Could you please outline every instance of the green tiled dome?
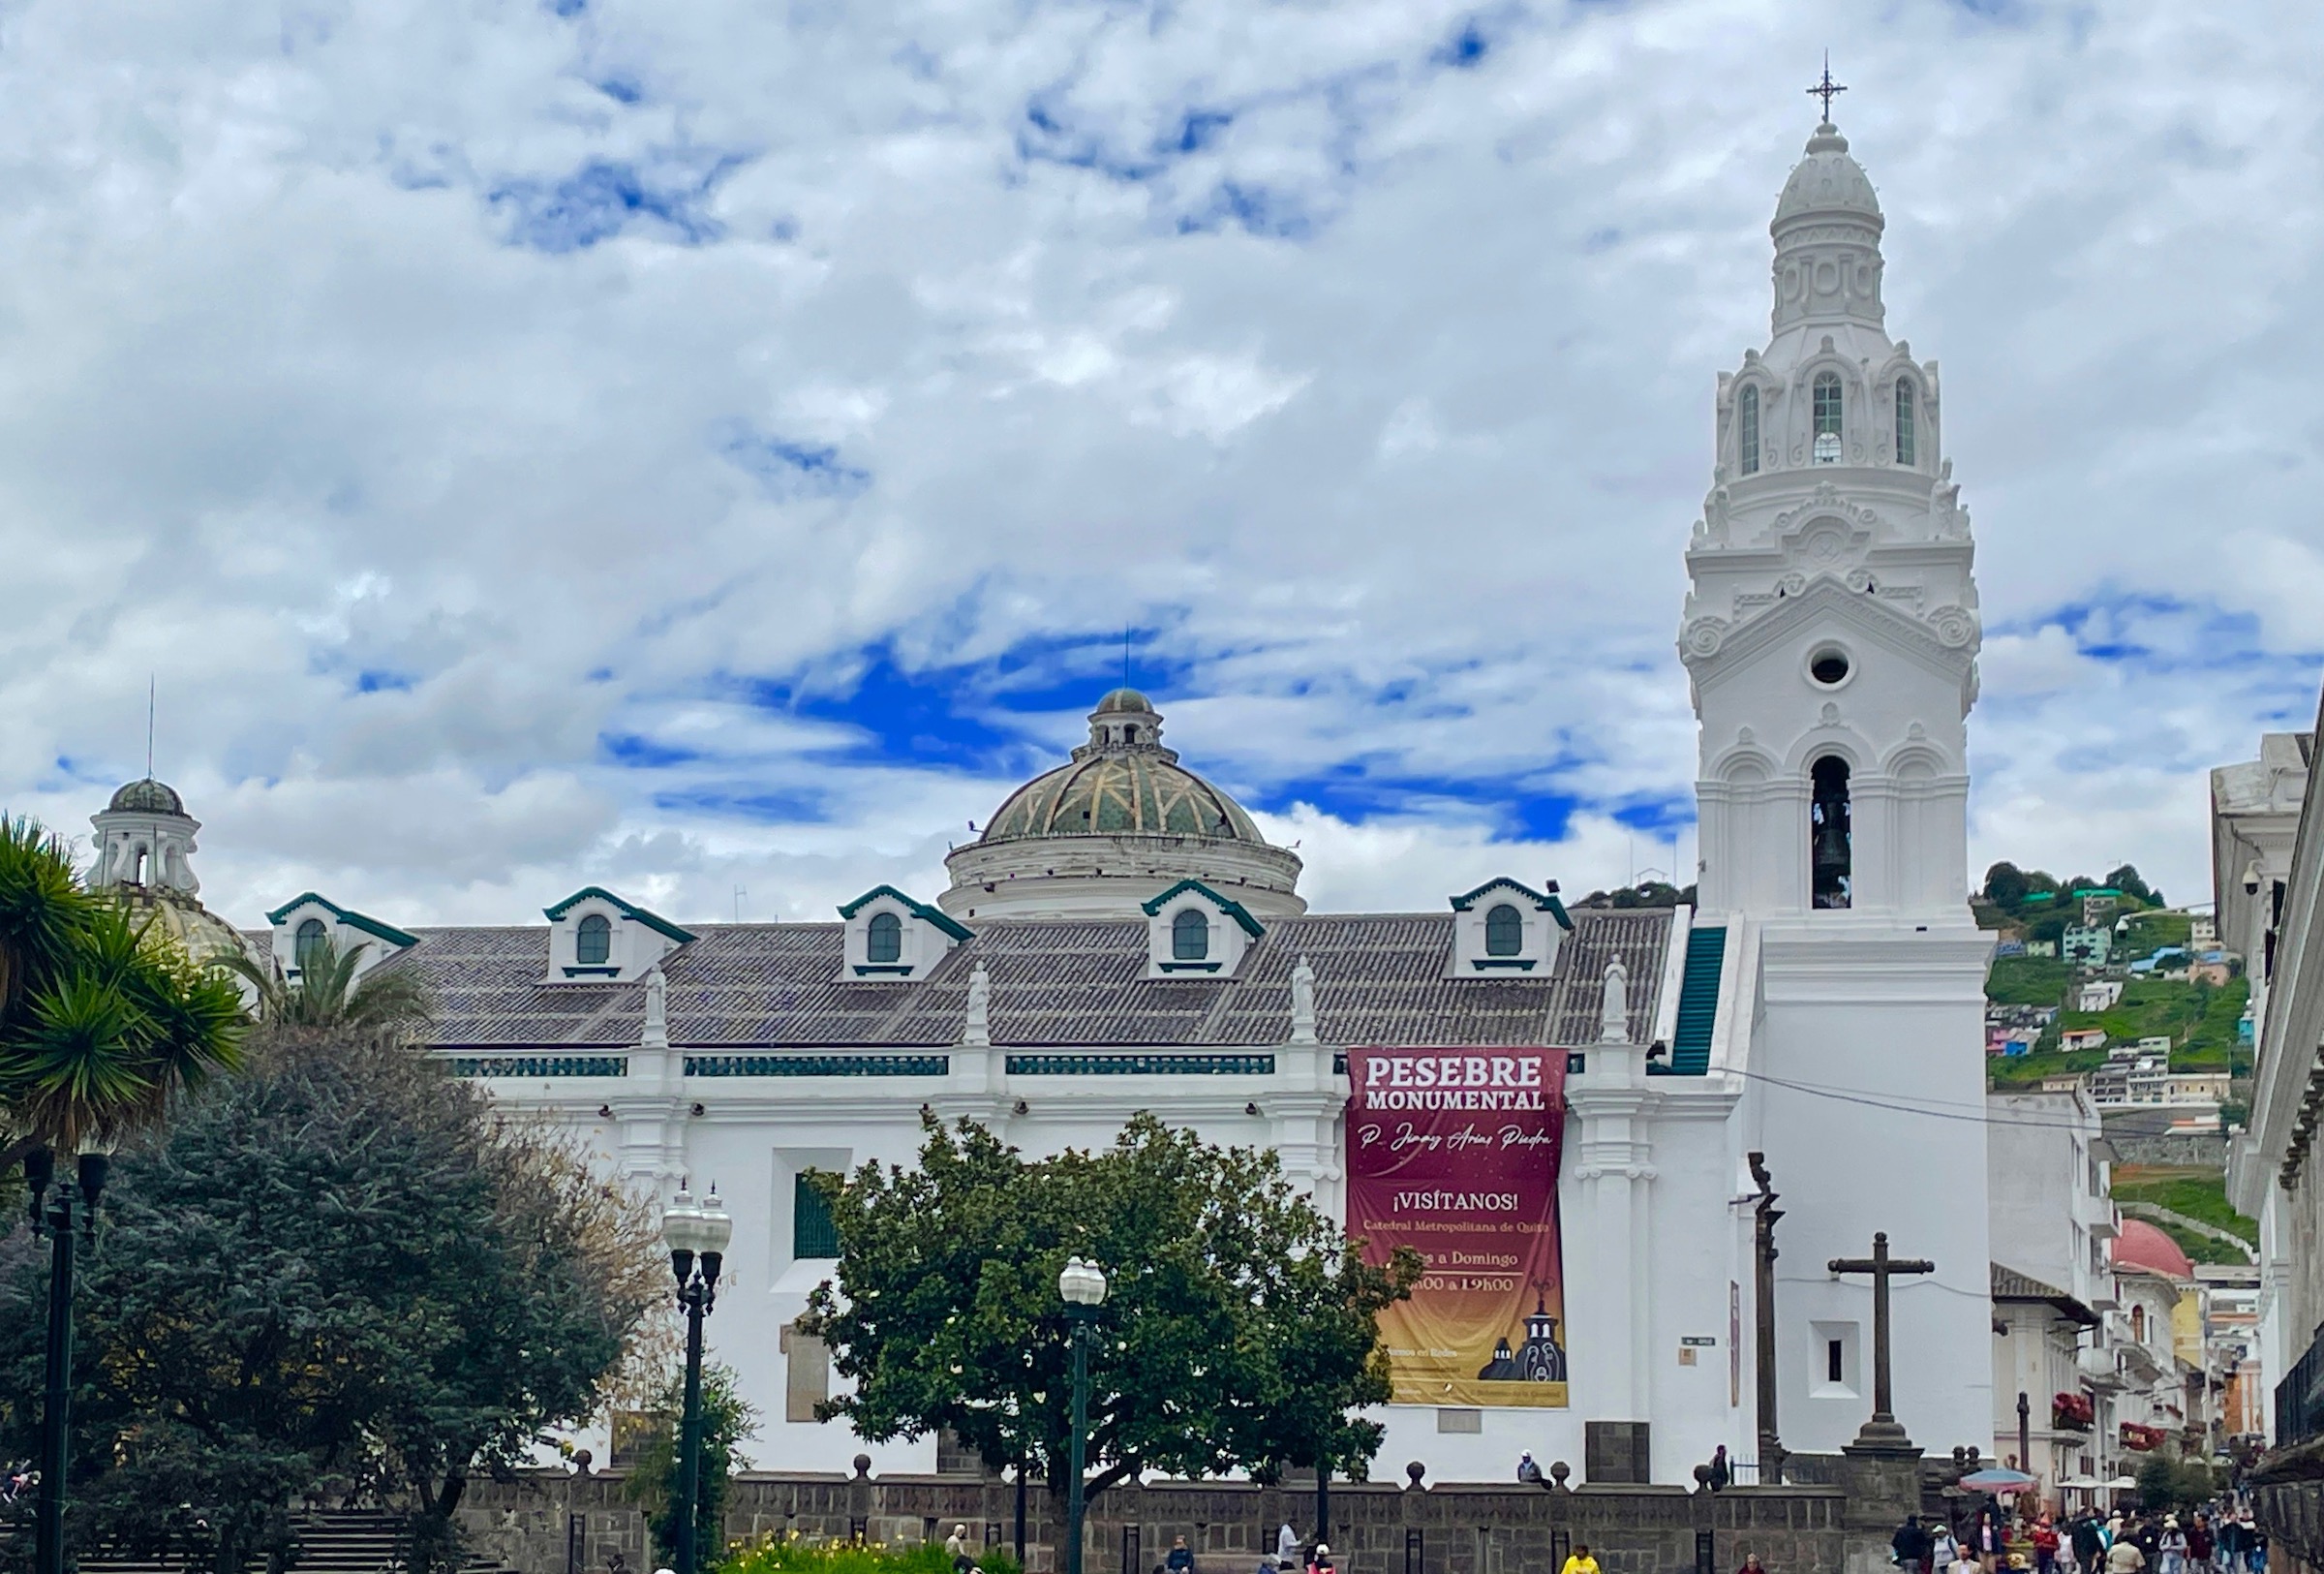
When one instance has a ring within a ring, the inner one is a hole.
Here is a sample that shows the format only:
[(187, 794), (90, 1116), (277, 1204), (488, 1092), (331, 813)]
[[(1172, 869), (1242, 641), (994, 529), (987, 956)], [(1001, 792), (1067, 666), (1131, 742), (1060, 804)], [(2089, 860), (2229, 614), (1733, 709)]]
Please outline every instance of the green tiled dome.
[(1160, 718), (1144, 694), (1126, 688), (1108, 694), (1090, 715), (1091, 741), (1075, 751), (1072, 762), (1040, 776), (1018, 790), (998, 809), (979, 840), (984, 844), (1064, 836), (1177, 836), (1267, 845), (1247, 814), (1225, 792), (1177, 763), (1177, 753), (1160, 745)]
[(186, 813), (182, 801), (174, 789), (153, 778), (149, 777), (128, 783), (116, 790), (108, 804), (108, 811), (149, 812), (182, 816)]

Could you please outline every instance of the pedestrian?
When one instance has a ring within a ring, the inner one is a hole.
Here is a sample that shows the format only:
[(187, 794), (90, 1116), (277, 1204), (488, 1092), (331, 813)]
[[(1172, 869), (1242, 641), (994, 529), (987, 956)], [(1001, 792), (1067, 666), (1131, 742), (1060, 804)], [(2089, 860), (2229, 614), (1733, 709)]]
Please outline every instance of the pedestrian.
[(1279, 1528), (1276, 1549), (1276, 1560), (1283, 1568), (1296, 1568), (1299, 1563), (1300, 1538), (1294, 1528), (1288, 1522)]
[(1961, 1550), (1949, 1525), (1940, 1524), (1933, 1530), (1929, 1559), (1930, 1574), (1949, 1574), (1959, 1560)]
[(957, 1524), (945, 1542), (945, 1550), (957, 1574), (962, 1574), (974, 1567), (975, 1561), (967, 1537), (967, 1530), (964, 1524)]
[(1182, 1534), (1174, 1537), (1173, 1546), (1166, 1559), (1164, 1565), (1169, 1574), (1195, 1574), (1195, 1559)]
[(2217, 1552), (2217, 1538), (2207, 1515), (2199, 1512), (2192, 1516), (2191, 1524), (2186, 1532), (2187, 1553), (2190, 1574), (2214, 1574), (2214, 1562)]
[(1745, 1558), (1737, 1574), (1767, 1574), (1758, 1553), (1749, 1553)]
[(2034, 1565), (2039, 1574), (2053, 1574), (2057, 1566), (2061, 1550), (2061, 1537), (2050, 1517), (2045, 1513), (2036, 1521), (2032, 1537), (2035, 1560)]
[(1561, 1574), (1601, 1574), (1600, 1566), (1586, 1543), (1577, 1543), (1561, 1569)]
[(1319, 1541), (1316, 1545), (1307, 1565), (1307, 1574), (1331, 1574), (1335, 1566), (1332, 1561), (1329, 1546)]
[(1918, 1515), (1908, 1515), (1892, 1537), (1892, 1556), (1897, 1566), (1907, 1574), (1933, 1574), (1930, 1564), (1933, 1549), (1933, 1539), (1927, 1529), (1920, 1526)]
[(2157, 1574), (2187, 1574), (2189, 1543), (2176, 1516), (2166, 1516), (2157, 1543)]
[(1731, 1483), (1732, 1473), (1726, 1445), (1722, 1443), (1716, 1446), (1713, 1458), (1709, 1463), (1708, 1484), (1712, 1493), (1722, 1492)]
[(1516, 1480), (1522, 1484), (1540, 1484), (1543, 1480), (1543, 1471), (1529, 1451), (1523, 1451), (1516, 1467)]
[(2126, 1535), (2118, 1535), (2106, 1553), (2104, 1562), (2105, 1574), (2140, 1574), (2146, 1567), (2147, 1559), (2135, 1541)]
[(2268, 1564), (2269, 1539), (2265, 1531), (2259, 1528), (2254, 1522), (2248, 1519), (2245, 1522), (2248, 1538), (2246, 1556), (2251, 1574), (2265, 1574)]

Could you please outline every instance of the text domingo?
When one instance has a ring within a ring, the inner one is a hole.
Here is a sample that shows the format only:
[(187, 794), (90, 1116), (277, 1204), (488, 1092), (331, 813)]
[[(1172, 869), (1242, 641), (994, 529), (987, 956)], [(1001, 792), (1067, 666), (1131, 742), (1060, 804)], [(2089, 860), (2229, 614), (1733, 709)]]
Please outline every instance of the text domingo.
[(1369, 1060), (1365, 1084), (1358, 1093), (1360, 1107), (1369, 1110), (1544, 1110), (1544, 1068), (1542, 1055), (1374, 1056)]

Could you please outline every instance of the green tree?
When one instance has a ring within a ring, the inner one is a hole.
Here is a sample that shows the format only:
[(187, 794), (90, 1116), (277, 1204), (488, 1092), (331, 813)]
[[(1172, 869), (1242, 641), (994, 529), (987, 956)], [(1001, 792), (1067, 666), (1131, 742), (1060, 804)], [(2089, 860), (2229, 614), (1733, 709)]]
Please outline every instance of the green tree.
[[(270, 1032), (253, 1046), (249, 1069), (190, 1098), (173, 1126), (122, 1152), (107, 1197), (106, 1232), (90, 1261), (78, 1346), (78, 1497), (82, 1525), (100, 1525), (147, 1555), (192, 1556), (224, 1572), (285, 1548), (290, 1511), (302, 1497), (417, 1500), (413, 1538), (425, 1561), (448, 1557), (453, 1513), (473, 1473), (521, 1462), (543, 1430), (590, 1417), (666, 1273), (645, 1214), (596, 1178), (564, 1139), (497, 1118), (483, 1094), (413, 1047), (375, 1034)], [(39, 1387), (41, 1273), (22, 1255), (0, 1279), (0, 1456), (26, 1453)]]
[(2125, 863), (2109, 872), (2104, 880), (2105, 884), (2142, 902), (2157, 904), (2160, 900), (2159, 895), (2149, 887), (2133, 865)]
[(70, 1154), (86, 1142), (111, 1140), (161, 1122), (174, 1097), (235, 1065), (244, 1023), (239, 995), (229, 981), (194, 963), (150, 918), (138, 921), (115, 903), (80, 886), (63, 843), (29, 818), (0, 815), (0, 1167), (12, 1167), (38, 1145)]
[[(701, 1404), (702, 1415), (701, 1480), (697, 1499), (695, 1543), (704, 1567), (716, 1565), (724, 1550), (723, 1518), (733, 1471), (749, 1467), (749, 1461), (741, 1454), (741, 1445), (757, 1433), (757, 1411), (741, 1398), (738, 1375), (729, 1366), (710, 1365), (703, 1370)], [(677, 1502), (682, 1491), (682, 1457), (677, 1445), (683, 1416), (684, 1370), (667, 1377), (651, 1410), (655, 1426), (625, 1487), (629, 1497), (644, 1507), (660, 1559), (667, 1566), (676, 1561)]]
[(854, 1391), (823, 1407), (874, 1441), (948, 1429), (994, 1467), (1024, 1461), (1061, 1493), (1067, 1473), (1072, 1365), (1056, 1278), (1069, 1253), (1098, 1261), (1112, 1281), (1092, 1340), (1090, 1399), (1092, 1491), (1147, 1469), (1191, 1476), (1318, 1463), (1361, 1478), (1383, 1430), (1348, 1412), (1386, 1401), (1391, 1389), (1375, 1318), (1420, 1279), (1421, 1259), (1408, 1250), (1379, 1267), (1285, 1180), (1272, 1152), (1210, 1146), (1142, 1112), (1106, 1150), (1030, 1161), (969, 1120), (950, 1129), (928, 1114), (920, 1161), (912, 1170), (867, 1164), (845, 1183), (823, 1177), (840, 1238), (839, 1277), (810, 1295), (808, 1328), (824, 1338)]
[(1998, 907), (2014, 910), (2028, 893), (2030, 888), (2025, 873), (2012, 863), (2003, 861), (1993, 864), (1986, 873), (1983, 884), (1983, 894), (1988, 902)]

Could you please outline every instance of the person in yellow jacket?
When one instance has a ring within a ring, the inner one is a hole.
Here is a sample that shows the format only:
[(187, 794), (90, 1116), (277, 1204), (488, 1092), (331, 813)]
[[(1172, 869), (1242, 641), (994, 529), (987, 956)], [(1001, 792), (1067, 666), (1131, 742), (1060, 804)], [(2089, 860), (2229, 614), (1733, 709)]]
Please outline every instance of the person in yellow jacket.
[(1562, 1568), (1561, 1574), (1601, 1574), (1600, 1565), (1593, 1556), (1588, 1544), (1576, 1544)]

